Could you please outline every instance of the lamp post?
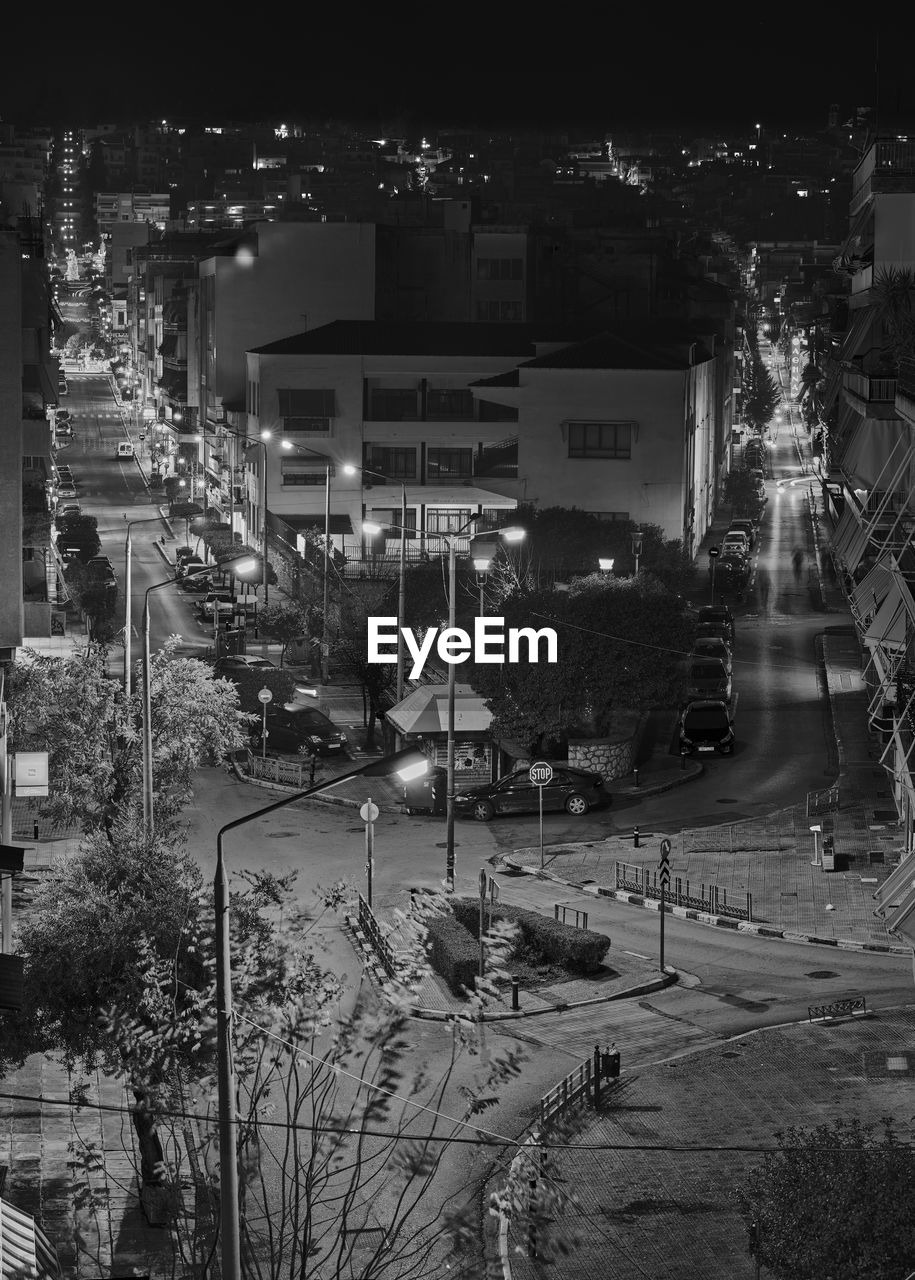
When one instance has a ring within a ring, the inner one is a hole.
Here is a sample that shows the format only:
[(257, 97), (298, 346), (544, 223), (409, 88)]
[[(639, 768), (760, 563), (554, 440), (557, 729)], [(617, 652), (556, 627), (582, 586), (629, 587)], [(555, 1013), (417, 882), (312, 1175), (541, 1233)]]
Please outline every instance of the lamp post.
[[(401, 491), (400, 544), (398, 586), (398, 603), (397, 614), (398, 624), (396, 670), (396, 703), (400, 703), (404, 697), (405, 651), (404, 638), (401, 631), (405, 623), (405, 592), (406, 538), (407, 531), (406, 520), (407, 505), (406, 484), (405, 480), (400, 480)], [(343, 467), (346, 474), (354, 474), (358, 472), (364, 475), (370, 475), (386, 481), (386, 476), (369, 468), (347, 465)]]
[(639, 561), (642, 551), (643, 533), (638, 525), (631, 534), (631, 548), (635, 563), (635, 575), (637, 578), (639, 571)]
[[(322, 632), (321, 655), (321, 683), (326, 686), (329, 682), (329, 642), (328, 621), (330, 565), (330, 547), (331, 481), (334, 465), (332, 461), (315, 450), (283, 439), (281, 448), (311, 455), (323, 461), (325, 470), (324, 533), (324, 553), (322, 583)], [(263, 440), (269, 439), (272, 433), (266, 431), (261, 433)], [(346, 467), (345, 471), (350, 474), (354, 472), (354, 468)]]
[[(145, 592), (143, 622), (143, 737), (142, 742), (143, 820), (145, 833), (150, 840), (154, 833), (152, 726), (151, 717), (150, 628), (150, 596), (152, 592), (174, 584), (175, 578), (170, 578), (149, 586)], [(234, 574), (244, 574), (257, 568), (256, 561), (249, 556), (226, 566)], [(204, 567), (187, 575), (188, 579), (199, 577), (210, 572), (210, 568)]]
[(125, 664), (124, 686), (125, 694), (129, 697), (131, 691), (132, 625), (132, 529), (135, 525), (143, 523), (159, 523), (162, 519), (161, 515), (128, 521), (125, 545)]
[[(455, 711), (456, 663), (448, 663), (447, 684), (447, 744), (446, 767), (447, 778), (446, 811), (446, 880), (449, 891), (453, 891), (455, 883)], [(425, 539), (433, 538), (446, 543), (448, 551), (448, 632), (452, 632), (456, 625), (456, 538), (482, 517), (474, 516), (457, 530), (447, 533), (418, 532), (419, 537)], [(492, 531), (491, 554), (486, 559), (487, 567), (496, 549), (495, 537), (500, 537), (509, 542), (519, 542), (525, 535), (524, 529), (514, 528)], [(371, 536), (387, 528), (396, 530), (399, 526), (381, 525), (371, 522), (363, 522), (363, 530)], [(479, 556), (473, 553), (475, 562), (482, 562), (482, 550)]]
[(222, 1280), (241, 1280), (241, 1252), (238, 1173), (236, 1137), (237, 1123), (236, 1087), (233, 1064), (230, 929), (230, 896), (223, 852), (223, 837), (230, 831), (338, 784), (358, 776), (389, 776), (398, 772), (404, 781), (420, 775), (428, 769), (428, 759), (415, 747), (369, 763), (362, 767), (283, 798), (224, 825), (217, 833), (217, 861), (214, 883), (216, 983), (217, 991), (217, 1071), (218, 1135), (220, 1174), (220, 1237)]
[(600, 557), (598, 561), (600, 571), (606, 573), (611, 573), (613, 569), (615, 561), (614, 558)]

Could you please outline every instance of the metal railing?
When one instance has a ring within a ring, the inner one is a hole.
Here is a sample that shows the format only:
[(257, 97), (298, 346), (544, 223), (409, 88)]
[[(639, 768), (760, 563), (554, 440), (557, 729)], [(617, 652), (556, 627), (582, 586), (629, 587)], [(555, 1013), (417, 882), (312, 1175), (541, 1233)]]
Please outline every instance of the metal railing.
[(808, 792), (806, 798), (806, 816), (809, 818), (840, 811), (840, 803), (839, 788), (838, 784), (834, 784), (828, 788)]
[(567, 917), (573, 917), (570, 926), (579, 929), (588, 930), (588, 912), (560, 904), (554, 904), (554, 920), (564, 924), (569, 923)]
[(396, 957), (393, 949), (382, 931), (381, 927), (371, 908), (359, 892), (358, 899), (358, 910), (357, 917), (359, 926), (372, 948), (380, 963), (389, 977), (394, 977), (396, 970)]
[(250, 777), (300, 789), (313, 785), (315, 772), (311, 757), (300, 762), (272, 757), (261, 757), (249, 752), (247, 761), (244, 767)]
[(589, 1097), (592, 1091), (592, 1061), (588, 1059), (570, 1073), (540, 1099), (540, 1124), (545, 1127), (551, 1119), (561, 1114), (579, 1100)]
[(854, 370), (843, 370), (844, 388), (867, 402), (893, 402), (895, 398), (898, 380), (894, 377), (876, 377)]
[(812, 1022), (820, 1020), (849, 1017), (856, 1017), (867, 1016), (866, 998), (862, 996), (856, 996), (837, 1000), (832, 1002), (808, 1007), (808, 1020)]
[[(677, 876), (665, 892), (665, 904), (698, 910), (707, 913), (749, 922), (753, 922), (753, 909), (752, 894), (746, 893), (743, 906), (729, 900), (727, 890), (715, 884), (700, 883), (698, 894), (688, 880)], [(649, 867), (615, 862), (615, 888), (638, 894), (646, 898), (660, 900), (661, 894), (657, 870), (649, 871)]]

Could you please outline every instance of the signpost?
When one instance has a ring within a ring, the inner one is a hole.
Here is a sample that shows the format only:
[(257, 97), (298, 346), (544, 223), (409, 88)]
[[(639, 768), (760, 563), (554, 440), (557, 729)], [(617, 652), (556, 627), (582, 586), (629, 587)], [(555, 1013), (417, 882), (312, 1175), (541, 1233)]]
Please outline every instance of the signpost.
[(708, 553), (710, 561), (711, 579), (711, 604), (714, 605), (715, 601), (715, 577), (716, 561), (720, 554), (720, 550), (716, 545), (709, 549)]
[(373, 896), (374, 848), (373, 836), (374, 830), (374, 822), (379, 815), (379, 809), (369, 797), (360, 809), (360, 817), (366, 825), (365, 834), (367, 893), (367, 904), (371, 909)]
[(479, 921), (478, 925), (479, 945), (479, 977), (483, 978), (485, 970), (485, 946), (484, 942), (485, 930), (485, 912), (488, 883), (488, 875), (485, 869), (480, 869), (478, 882), (479, 888)]
[(529, 770), (529, 781), (538, 788), (539, 831), (540, 849), (540, 868), (544, 869), (543, 819), (543, 795), (542, 788), (550, 783), (553, 777), (553, 767), (547, 762), (540, 761), (532, 764)]
[(660, 890), (660, 932), (659, 967), (662, 973), (665, 967), (664, 950), (665, 904), (666, 891), (670, 883), (669, 855), (671, 850), (671, 843), (670, 839), (663, 839), (660, 845), (660, 858), (658, 867)]
[[(262, 759), (265, 759), (266, 751), (267, 736), (268, 732), (266, 723), (267, 709), (268, 704), (272, 701), (273, 695), (269, 688), (263, 687), (258, 694), (258, 699), (262, 705)], [(214, 602), (214, 617), (216, 608), (216, 602)]]

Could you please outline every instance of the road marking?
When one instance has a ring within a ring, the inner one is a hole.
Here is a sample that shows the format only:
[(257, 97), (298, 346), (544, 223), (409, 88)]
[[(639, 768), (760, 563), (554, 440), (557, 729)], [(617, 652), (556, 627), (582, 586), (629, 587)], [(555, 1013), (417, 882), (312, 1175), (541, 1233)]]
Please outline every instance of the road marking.
[(626, 954), (641, 959), (648, 960), (652, 957), (632, 951), (626, 950), (624, 948), (624, 954)]

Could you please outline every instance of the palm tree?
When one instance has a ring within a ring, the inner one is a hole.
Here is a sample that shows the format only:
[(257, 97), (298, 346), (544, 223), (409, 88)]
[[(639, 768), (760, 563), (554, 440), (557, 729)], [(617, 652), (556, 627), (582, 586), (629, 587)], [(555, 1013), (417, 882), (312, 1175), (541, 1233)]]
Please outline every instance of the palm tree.
[(875, 274), (872, 290), (877, 320), (881, 323), (883, 336), (882, 357), (886, 364), (891, 365), (894, 373), (898, 370), (899, 360), (915, 352), (915, 313), (912, 308), (915, 295), (915, 276), (910, 268), (881, 267)]

